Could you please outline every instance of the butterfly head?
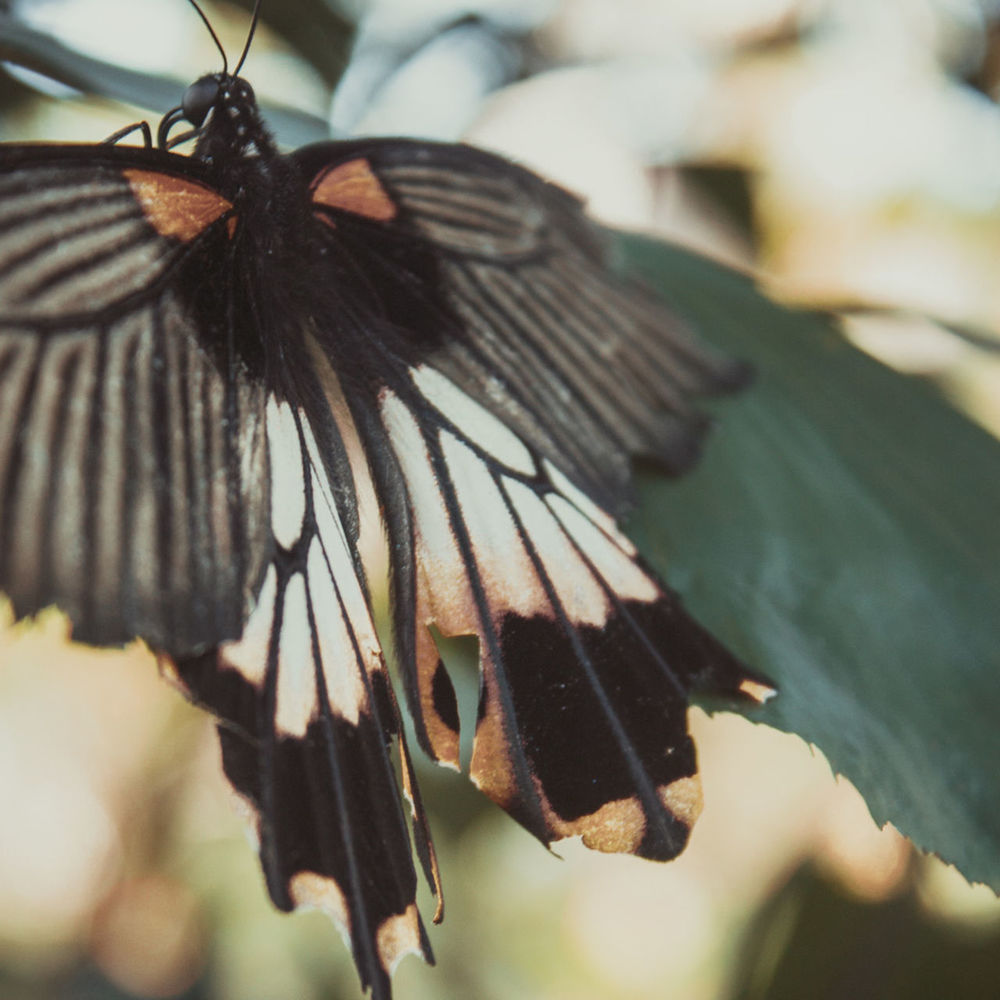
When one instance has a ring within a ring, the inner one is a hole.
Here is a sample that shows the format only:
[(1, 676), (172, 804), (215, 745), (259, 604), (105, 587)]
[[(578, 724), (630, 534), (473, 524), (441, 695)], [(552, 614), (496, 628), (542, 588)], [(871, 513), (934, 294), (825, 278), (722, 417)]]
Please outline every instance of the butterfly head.
[[(188, 87), (179, 106), (161, 121), (159, 145), (167, 149), (189, 138), (196, 138), (195, 158), (214, 163), (236, 157), (257, 155), (272, 147), (272, 141), (262, 121), (251, 85), (241, 77), (224, 72), (204, 75)], [(169, 132), (181, 120), (191, 125), (190, 131), (171, 139)]]
[[(234, 70), (230, 74), (225, 50), (198, 0), (189, 1), (203, 22), (221, 54), (223, 66), (222, 71), (203, 76), (188, 87), (179, 106), (167, 113), (160, 122), (157, 143), (160, 148), (168, 150), (190, 139), (196, 139), (194, 157), (210, 164), (230, 163), (237, 158), (276, 152), (273, 142), (260, 116), (252, 86), (238, 74), (248, 55), (259, 18), (262, 0), (255, 1), (250, 28), (243, 50)], [(174, 138), (169, 134), (182, 120), (192, 127)]]

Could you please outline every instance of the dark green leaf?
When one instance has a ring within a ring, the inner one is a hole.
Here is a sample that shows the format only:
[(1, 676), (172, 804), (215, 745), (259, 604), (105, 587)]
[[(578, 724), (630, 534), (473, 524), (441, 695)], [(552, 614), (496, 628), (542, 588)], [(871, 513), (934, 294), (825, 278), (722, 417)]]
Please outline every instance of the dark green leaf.
[(719, 404), (719, 420), (699, 469), (678, 481), (644, 478), (642, 508), (631, 527), (697, 615), (746, 659), (778, 681), (782, 692), (755, 717), (815, 744), (862, 791), (877, 822), (890, 821), (920, 846), (957, 865), (968, 879), (1000, 885), (1000, 443), (952, 409), (926, 386), (884, 367), (847, 344), (824, 317), (783, 309), (763, 297), (748, 279), (689, 252), (629, 236), (621, 242), (627, 267), (639, 270), (710, 342), (756, 365), (757, 381), (739, 397)]

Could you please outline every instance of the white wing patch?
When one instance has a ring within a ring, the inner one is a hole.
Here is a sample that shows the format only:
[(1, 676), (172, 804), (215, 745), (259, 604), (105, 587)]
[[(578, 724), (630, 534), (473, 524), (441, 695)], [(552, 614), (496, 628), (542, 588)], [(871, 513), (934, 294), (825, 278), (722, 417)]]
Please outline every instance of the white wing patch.
[(381, 647), (373, 622), (365, 593), (357, 574), (343, 526), (320, 457), (319, 449), (312, 430), (303, 418), (303, 430), (311, 471), (310, 482), (318, 533), (330, 577), (335, 586), (347, 619), (351, 622), (357, 642), (369, 669), (384, 669)]
[(461, 634), (476, 625), (476, 614), (468, 593), (467, 573), (452, 531), (444, 501), (432, 468), (427, 448), (418, 423), (409, 408), (391, 391), (386, 391), (382, 398), (382, 415), (393, 447), (407, 483), (415, 523), (418, 565), (421, 569), (421, 584), (425, 585), (431, 580), (435, 580), (434, 593), (440, 595), (440, 601), (429, 605), (431, 616), (447, 634)]
[[(556, 493), (551, 493), (546, 498), (547, 505), (557, 518), (562, 526), (610, 587), (619, 597), (644, 602), (656, 601), (661, 590), (634, 560), (635, 549), (630, 545), (631, 552), (623, 550), (617, 543), (620, 534), (609, 535), (564, 497)], [(574, 553), (575, 558), (580, 561), (579, 553)]]
[[(319, 653), (330, 706), (335, 714), (356, 725), (362, 709), (367, 703), (367, 693), (357, 666), (357, 659), (343, 614), (340, 596), (331, 574), (322, 542), (317, 537), (310, 547), (307, 570), (313, 604), (316, 609)], [(369, 662), (369, 669), (381, 669), (381, 657), (377, 656), (374, 665)], [(351, 623), (355, 629), (356, 639), (360, 624), (355, 617)]]
[(502, 422), (438, 371), (425, 365), (410, 370), (411, 379), (423, 396), (469, 440), (513, 470), (532, 477), (536, 471), (535, 464), (529, 451), (517, 436), (510, 431)]
[(268, 400), (266, 416), (271, 478), (271, 526), (275, 540), (286, 549), (291, 549), (301, 536), (306, 505), (305, 488), (303, 480), (302, 455), (297, 422), (288, 402), (277, 402), (273, 396)]
[(603, 625), (607, 619), (609, 608), (607, 597), (593, 573), (589, 571), (541, 497), (529, 487), (508, 477), (504, 477), (504, 487), (555, 591), (562, 608), (570, 621), (579, 624)]
[[(437, 429), (432, 420), (424, 424), (401, 397), (386, 389), (381, 396), (381, 415), (408, 488), (414, 516), (418, 567), (418, 607), (445, 635), (482, 631), (485, 610), (495, 624), (510, 612), (523, 618), (556, 616), (543, 576), (566, 617), (574, 625), (604, 626), (612, 611), (609, 590), (621, 599), (652, 603), (663, 595), (659, 586), (636, 561), (636, 550), (617, 529), (611, 516), (595, 505), (548, 461), (536, 460), (527, 447), (499, 421), (433, 369), (423, 366), (411, 372), (415, 386), (429, 392), (425, 400), (455, 424), (455, 430)], [(464, 531), (488, 608), (479, 607), (459, 540)]]
[[(385, 668), (381, 647), (319, 453), (318, 446), (305, 414), (271, 398), (267, 407), (267, 431), (271, 459), (272, 531), (276, 542), (286, 554), (310, 532), (305, 566), (280, 573), (276, 561), (268, 567), (253, 611), (239, 640), (221, 644), (220, 660), (260, 690), (267, 682), (269, 665), (277, 663), (275, 727), (286, 736), (303, 737), (320, 712), (319, 673), (323, 676), (328, 709), (335, 716), (355, 725), (370, 703), (365, 675)], [(310, 502), (313, 518), (307, 518)]]
[(567, 500), (592, 523), (597, 526), (626, 554), (634, 556), (637, 550), (630, 540), (619, 530), (612, 516), (598, 506), (580, 490), (554, 465), (547, 459), (543, 459), (542, 465), (546, 475), (555, 487), (557, 492)]
[(244, 628), (243, 634), (239, 640), (225, 643), (219, 649), (221, 659), (238, 672), (249, 682), (258, 688), (262, 686), (266, 676), (277, 592), (277, 572), (272, 564), (267, 571), (254, 608)]
[(278, 644), (279, 649), (275, 724), (278, 730), (288, 735), (299, 737), (305, 736), (309, 723), (318, 713), (318, 695), (313, 658), (305, 579), (298, 572), (289, 581), (285, 590)]
[(485, 463), (469, 448), (447, 432), (441, 432), (440, 437), (442, 450), (476, 559), (478, 570), (491, 601), (497, 606), (524, 616), (531, 616), (547, 605), (547, 600), (503, 495)]

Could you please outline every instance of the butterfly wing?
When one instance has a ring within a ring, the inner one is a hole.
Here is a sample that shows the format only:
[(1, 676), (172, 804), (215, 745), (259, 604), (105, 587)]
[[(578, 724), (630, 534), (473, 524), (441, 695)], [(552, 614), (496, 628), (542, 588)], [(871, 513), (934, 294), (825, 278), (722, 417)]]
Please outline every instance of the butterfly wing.
[[(648, 453), (676, 472), (691, 464), (704, 424), (688, 399), (739, 380), (739, 370), (695, 347), (661, 307), (608, 272), (606, 250), (571, 196), (502, 161), (464, 148), (389, 141), (312, 147), (287, 160), (311, 182), (312, 211), (301, 234), (288, 219), (261, 228), (284, 243), (281, 287), (263, 291), (249, 274), (240, 207), (207, 184), (205, 165), (154, 151), (15, 147), (0, 155), (0, 523), (0, 582), (20, 616), (55, 602), (69, 613), (77, 637), (102, 644), (145, 637), (182, 690), (219, 717), (225, 771), (251, 813), (270, 893), (278, 906), (323, 905), (349, 933), (363, 982), (385, 998), (390, 968), (407, 951), (431, 954), (414, 903), (415, 877), (392, 757), (395, 744), (423, 867), (436, 888), (436, 867), (369, 607), (357, 546), (357, 501), (330, 386), (339, 381), (374, 475), (390, 536), (397, 639), (419, 739), (438, 761), (458, 765), (458, 720), (454, 694), (428, 628), (480, 638), (482, 683), (472, 774), (481, 787), (544, 841), (579, 833), (590, 846), (663, 858), (679, 852), (701, 801), (683, 713), (690, 690), (760, 694), (766, 687), (692, 621), (613, 523), (629, 499), (629, 456)], [(287, 249), (302, 234), (301, 255)]]
[(270, 893), (278, 907), (322, 906), (348, 931), (363, 982), (379, 997), (389, 996), (388, 971), (408, 951), (431, 954), (415, 904), (416, 879), (392, 755), (397, 744), (404, 791), (411, 801), (418, 849), (429, 877), (438, 882), (399, 718), (371, 617), (357, 547), (357, 508), (348, 459), (333, 415), (306, 364), (271, 369), (254, 356), (237, 298), (236, 209), (200, 177), (197, 163), (157, 152), (96, 147), (7, 147), (0, 155), (0, 531), (0, 584), (19, 618), (54, 603), (69, 614), (75, 638), (106, 645), (143, 637), (158, 653), (164, 670), (188, 696), (219, 718), (225, 772), (250, 812)]
[(239, 634), (268, 557), (266, 449), (263, 433), (264, 393), (230, 358), (212, 357), (175, 280), (189, 262), (194, 234), (203, 242), (222, 236), (229, 204), (206, 188), (174, 175), (163, 175), (165, 186), (186, 203), (186, 215), (150, 224), (148, 164), (110, 154), (103, 159), (66, 147), (6, 148), (0, 156), (0, 539), (0, 585), (20, 617), (57, 603), (72, 618), (77, 639), (100, 644), (123, 643), (138, 635), (171, 654), (191, 652)]
[(239, 639), (201, 656), (177, 661), (168, 672), (189, 696), (219, 716), (224, 770), (243, 802), (255, 834), (270, 895), (278, 908), (322, 907), (348, 935), (364, 986), (372, 985), (376, 997), (388, 996), (390, 972), (402, 955), (413, 952), (432, 960), (429, 942), (415, 904), (416, 883), (408, 825), (402, 809), (393, 756), (393, 743), (398, 743), (404, 789), (411, 804), (417, 844), (427, 877), (438, 892), (437, 871), (393, 693), (356, 560), (327, 472), (331, 457), (342, 464), (338, 487), (350, 482), (347, 458), (337, 438), (320, 443), (306, 411), (269, 400), (266, 433), (272, 462), (272, 520), (277, 546), (253, 610)]
[(632, 502), (630, 458), (639, 454), (656, 460), (671, 474), (686, 471), (697, 458), (708, 423), (692, 402), (699, 395), (738, 387), (747, 381), (748, 369), (694, 341), (678, 318), (641, 288), (614, 275), (611, 266), (612, 249), (573, 195), (508, 162), (471, 147), (388, 140), (305, 148), (296, 155), (313, 181), (314, 202), (348, 242), (352, 231), (353, 280), (372, 289), (371, 308), (399, 331), (392, 348), (410, 365), (426, 359), (551, 460), (564, 467), (596, 503), (618, 514)]
[(663, 859), (679, 853), (701, 805), (694, 753), (685, 722), (688, 695), (695, 690), (758, 698), (770, 689), (697, 624), (618, 530), (611, 515), (629, 501), (629, 457), (647, 454), (677, 473), (690, 465), (705, 427), (690, 398), (736, 385), (746, 373), (696, 346), (664, 307), (611, 274), (606, 246), (570, 195), (499, 159), (468, 148), (387, 141), (308, 149), (297, 155), (311, 177), (315, 211), (328, 224), (331, 259), (340, 254), (376, 292), (362, 314), (342, 310), (324, 346), (340, 370), (350, 357), (372, 358), (370, 369), (349, 394), (385, 508), (392, 547), (398, 647), (421, 742), (437, 760), (458, 767), (459, 725), (454, 694), (428, 628), (479, 637), (481, 688), (471, 773), (476, 783), (544, 842), (579, 833), (590, 847)]

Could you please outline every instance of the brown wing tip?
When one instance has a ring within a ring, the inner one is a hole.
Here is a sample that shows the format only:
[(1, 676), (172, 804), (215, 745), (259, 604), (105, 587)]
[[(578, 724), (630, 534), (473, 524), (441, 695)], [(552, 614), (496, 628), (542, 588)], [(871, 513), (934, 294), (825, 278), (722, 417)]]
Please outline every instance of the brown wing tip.
[(699, 776), (695, 774), (677, 779), (671, 783), (660, 788), (659, 793), (662, 802), (672, 815), (691, 830), (701, 813), (704, 803), (701, 781)]
[(409, 954), (416, 954), (430, 964), (434, 964), (432, 955), (427, 945), (416, 904), (410, 904), (404, 912), (387, 917), (376, 931), (376, 945), (380, 962), (390, 977), (404, 957)]
[(288, 893), (295, 908), (311, 908), (320, 909), (333, 919), (336, 924), (345, 934), (349, 927), (349, 909), (343, 892), (334, 879), (312, 872), (298, 872), (291, 877), (288, 884)]
[[(606, 853), (620, 853), (647, 856), (660, 860), (666, 860), (679, 854), (686, 844), (686, 831), (675, 828), (672, 846), (668, 851), (664, 851), (658, 837), (653, 838), (659, 846), (654, 850), (650, 850), (650, 818), (638, 796), (606, 803), (594, 813), (571, 822), (557, 821), (558, 840), (566, 836), (579, 835), (583, 844), (590, 849)], [(680, 778), (658, 789), (658, 797), (672, 818), (689, 832), (703, 809), (703, 796), (700, 778), (696, 774)]]
[(635, 797), (609, 802), (590, 815), (569, 822), (555, 821), (559, 839), (579, 834), (583, 844), (590, 849), (606, 853), (635, 853), (639, 850), (645, 831), (646, 823), (641, 803)]
[[(409, 954), (416, 954), (430, 964), (434, 962), (416, 904), (411, 902), (402, 912), (388, 915), (375, 930), (374, 943), (379, 963), (387, 976), (391, 976), (402, 959)], [(289, 895), (295, 908), (313, 908), (322, 910), (331, 918), (349, 945), (351, 937), (350, 909), (343, 891), (334, 879), (314, 872), (298, 872), (288, 882)]]

